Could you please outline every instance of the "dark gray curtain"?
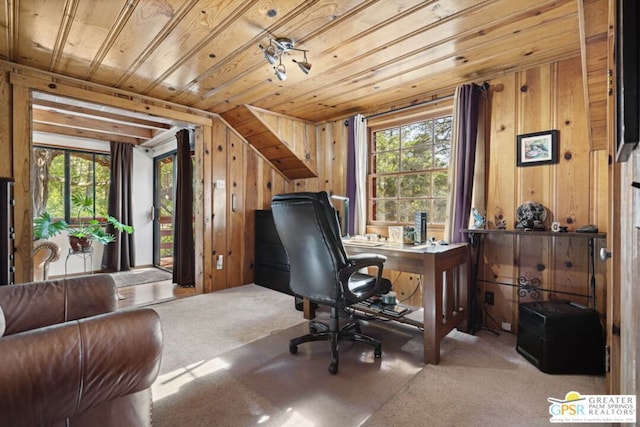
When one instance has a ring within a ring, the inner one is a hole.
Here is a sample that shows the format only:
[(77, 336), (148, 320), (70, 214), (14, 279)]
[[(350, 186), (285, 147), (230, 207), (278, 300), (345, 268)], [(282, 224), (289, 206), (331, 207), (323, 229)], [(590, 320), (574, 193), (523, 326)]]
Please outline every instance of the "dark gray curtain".
[(458, 92), (458, 110), (454, 112), (458, 129), (454, 129), (458, 137), (457, 158), (451, 160), (456, 163), (455, 171), (456, 175), (454, 182), (455, 208), (453, 213), (451, 242), (455, 243), (467, 241), (467, 235), (460, 230), (468, 228), (473, 192), (477, 134), (479, 109), (481, 97), (481, 87), (475, 84), (469, 84), (461, 87)]
[(174, 223), (174, 249), (173, 282), (180, 286), (195, 286), (195, 252), (193, 232), (193, 188), (190, 131), (185, 128), (176, 133), (177, 145), (177, 174)]
[[(131, 192), (133, 164), (133, 145), (111, 141), (110, 145), (111, 155), (110, 181), (108, 207), (108, 214), (116, 218), (123, 223), (129, 225), (133, 225), (132, 198)], [(135, 266), (135, 255), (133, 234), (129, 234), (115, 230), (110, 223), (105, 230), (114, 235), (116, 240), (105, 246), (102, 262), (102, 269), (109, 271), (126, 271)]]

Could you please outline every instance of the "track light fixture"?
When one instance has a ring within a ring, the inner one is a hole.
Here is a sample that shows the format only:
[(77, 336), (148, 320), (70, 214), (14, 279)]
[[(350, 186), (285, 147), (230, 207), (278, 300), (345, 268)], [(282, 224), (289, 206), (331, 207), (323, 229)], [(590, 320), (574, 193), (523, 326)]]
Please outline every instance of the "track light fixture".
[(282, 62), (282, 57), (286, 52), (293, 51), (303, 52), (304, 57), (303, 61), (297, 61), (296, 59), (292, 59), (305, 74), (309, 74), (312, 65), (308, 62), (306, 54), (308, 50), (299, 49), (295, 48), (295, 44), (293, 40), (288, 38), (273, 38), (269, 37), (269, 45), (265, 47), (261, 45), (259, 46), (269, 64), (274, 65), (275, 75), (279, 80), (283, 81), (287, 79), (287, 71), (285, 66)]

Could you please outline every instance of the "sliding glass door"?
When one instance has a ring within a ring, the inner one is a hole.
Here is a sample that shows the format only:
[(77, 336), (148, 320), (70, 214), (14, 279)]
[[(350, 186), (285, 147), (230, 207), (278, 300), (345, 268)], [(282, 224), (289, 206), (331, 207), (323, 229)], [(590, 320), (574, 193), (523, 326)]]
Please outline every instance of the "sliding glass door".
[(173, 152), (154, 159), (154, 180), (155, 184), (154, 199), (154, 266), (169, 270), (173, 270), (173, 257), (174, 227), (173, 220), (174, 216), (175, 198), (175, 180), (176, 174), (175, 167), (176, 154)]

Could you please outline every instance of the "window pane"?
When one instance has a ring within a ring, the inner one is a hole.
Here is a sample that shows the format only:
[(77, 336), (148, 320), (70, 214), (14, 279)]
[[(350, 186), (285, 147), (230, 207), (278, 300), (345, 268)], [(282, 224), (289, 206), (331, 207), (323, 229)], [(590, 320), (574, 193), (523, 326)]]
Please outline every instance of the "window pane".
[[(49, 148), (33, 147), (34, 166), (33, 173), (36, 179), (32, 186), (34, 215), (37, 216), (46, 211), (55, 219), (64, 219), (68, 222), (77, 222), (78, 209), (74, 209), (70, 198), (74, 194), (92, 199), (95, 203), (87, 213), (85, 209), (82, 213), (82, 219), (93, 219), (94, 210), (99, 219), (103, 220), (108, 210), (108, 196), (110, 180), (110, 158), (108, 154), (77, 151)], [(71, 212), (66, 211), (70, 208)]]
[(446, 197), (448, 193), (448, 177), (446, 172), (433, 172), (433, 196), (440, 197)]
[(431, 222), (436, 223), (444, 223), (446, 218), (446, 206), (447, 202), (446, 199), (433, 199), (432, 209), (430, 213)]
[(374, 185), (374, 190), (375, 192), (374, 197), (379, 198), (396, 197), (398, 192), (398, 177), (381, 177), (373, 179)]
[(95, 155), (95, 203), (96, 215), (102, 217), (106, 215), (108, 211), (109, 183), (110, 183), (110, 155)]
[(53, 218), (62, 219), (65, 217), (64, 210), (64, 152), (57, 150), (49, 150), (54, 152), (49, 168), (47, 188), (48, 188), (44, 196), (44, 210), (50, 214)]
[(380, 221), (393, 222), (397, 222), (397, 205), (395, 201), (381, 200), (374, 200), (373, 205), (374, 213), (376, 220)]
[(434, 144), (434, 168), (448, 168), (450, 161), (450, 143), (446, 144)]
[(369, 177), (371, 184), (369, 218), (373, 221), (394, 224), (412, 224), (414, 220), (414, 213), (418, 211), (428, 211), (430, 223), (444, 223), (447, 197), (449, 192), (448, 183), (448, 170), (451, 159), (452, 115), (448, 115), (400, 125), (394, 128), (374, 132), (371, 144), (371, 168)]
[(400, 197), (426, 197), (431, 195), (430, 180), (430, 174), (425, 174), (405, 175), (400, 178)]
[[(84, 197), (94, 198), (93, 155), (85, 153), (70, 153), (69, 158), (70, 187), (71, 195), (78, 195)], [(80, 218), (85, 220), (89, 219), (93, 219), (93, 212), (81, 211), (77, 209), (72, 209), (71, 216), (71, 220), (75, 221), (79, 219), (78, 215), (81, 214)]]
[(388, 153), (383, 153), (375, 155), (374, 163), (375, 173), (381, 174), (397, 172), (399, 167), (399, 152), (390, 152)]
[(402, 137), (401, 139), (402, 143), (402, 147), (410, 147), (431, 142), (432, 138), (431, 131), (432, 122), (420, 122), (418, 123), (411, 124), (402, 127)]
[(437, 143), (446, 142), (450, 143), (451, 139), (452, 131), (452, 116), (447, 116), (445, 117), (437, 118), (434, 123), (435, 131), (435, 139)]
[(421, 211), (428, 211), (429, 201), (424, 199), (414, 199), (412, 200), (404, 200), (400, 202), (400, 217), (399, 221), (406, 223), (415, 223), (415, 213)]
[(404, 150), (402, 152), (402, 171), (418, 171), (432, 168), (432, 151), (430, 147), (419, 148)]
[(391, 150), (399, 148), (399, 128), (393, 128), (387, 130), (375, 132), (374, 136), (375, 142), (373, 149), (373, 151), (384, 151)]

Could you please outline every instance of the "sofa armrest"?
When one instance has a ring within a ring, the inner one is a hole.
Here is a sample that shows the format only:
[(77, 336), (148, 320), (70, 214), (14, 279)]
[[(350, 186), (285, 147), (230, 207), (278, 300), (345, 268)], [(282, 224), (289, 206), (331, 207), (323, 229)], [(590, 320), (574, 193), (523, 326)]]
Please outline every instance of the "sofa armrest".
[(117, 294), (114, 279), (108, 274), (98, 274), (87, 276), (79, 276), (71, 278), (12, 285), (0, 287), (0, 305), (4, 311), (7, 329), (5, 334), (12, 334), (77, 319), (115, 311), (117, 307)]
[(0, 338), (0, 425), (49, 425), (82, 413), (105, 402), (149, 388), (158, 375), (163, 344), (161, 326), (158, 314), (153, 309), (139, 309), (101, 315), (8, 336)]

